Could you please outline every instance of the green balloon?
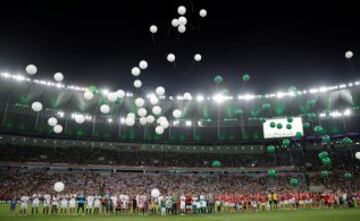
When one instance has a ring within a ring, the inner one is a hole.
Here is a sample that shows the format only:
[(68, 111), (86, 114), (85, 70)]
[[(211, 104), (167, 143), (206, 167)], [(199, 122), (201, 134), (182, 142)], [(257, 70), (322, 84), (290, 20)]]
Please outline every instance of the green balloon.
[(108, 99), (105, 97), (100, 97), (98, 101), (99, 106), (100, 105), (107, 104), (108, 103)]
[(292, 130), (292, 125), (291, 124), (287, 124), (286, 127), (286, 128), (290, 130), (291, 128)]
[(305, 129), (309, 129), (310, 127), (310, 123), (308, 122), (304, 122), (303, 125), (304, 130)]
[(268, 171), (268, 176), (271, 177), (276, 177), (277, 173), (276, 175), (276, 170), (272, 169), (271, 169), (269, 170)]
[(325, 158), (329, 158), (329, 156), (328, 152), (324, 151), (320, 152), (318, 156), (320, 160), (324, 159)]
[(312, 121), (316, 120), (317, 116), (316, 113), (308, 113), (308, 118), (311, 122)]
[(351, 144), (352, 143), (352, 139), (348, 137), (344, 137), (346, 138), (343, 138), (342, 142), (345, 144)]
[(352, 174), (350, 172), (346, 172), (344, 175), (345, 178), (347, 179), (351, 179), (352, 178)]
[(262, 108), (266, 110), (269, 110), (271, 108), (271, 104), (269, 103), (264, 103), (263, 105), (262, 103)]
[(311, 107), (315, 106), (316, 102), (316, 100), (312, 99), (307, 101), (307, 105)]
[(267, 152), (270, 153), (274, 153), (276, 149), (275, 146), (271, 145), (270, 144), (267, 148)]
[(242, 77), (243, 81), (247, 82), (246, 81), (250, 80), (250, 75), (249, 75), (245, 73), (245, 75), (244, 73)]
[(275, 122), (271, 122), (270, 125), (271, 128), (275, 128), (276, 127), (276, 123)]
[(284, 147), (288, 147), (290, 144), (291, 143), (289, 139), (284, 139), (283, 138), (282, 143)]
[(298, 184), (298, 180), (294, 178), (292, 178), (290, 182), (292, 186), (296, 187)]
[(221, 84), (223, 81), (223, 77), (220, 75), (216, 75), (214, 79), (214, 82), (217, 84)]
[(322, 142), (326, 144), (330, 143), (331, 138), (330, 137), (329, 135), (324, 135), (322, 138)]
[(293, 118), (292, 117), (288, 117), (287, 120), (290, 124), (291, 123), (293, 122)]
[(329, 174), (328, 171), (321, 171), (320, 175), (322, 176), (320, 177), (328, 177)]
[(295, 134), (296, 138), (298, 138), (299, 139), (303, 137), (303, 134), (300, 132), (296, 132), (296, 136)]
[(324, 130), (321, 126), (317, 125), (314, 129), (314, 130), (317, 134), (321, 134), (325, 131)]
[(279, 129), (282, 129), (283, 125), (280, 123), (278, 123), (276, 127)]
[(331, 159), (329, 157), (325, 157), (321, 159), (324, 166), (328, 166), (331, 165)]
[(213, 161), (212, 163), (212, 167), (218, 168), (221, 167), (221, 162), (219, 161)]

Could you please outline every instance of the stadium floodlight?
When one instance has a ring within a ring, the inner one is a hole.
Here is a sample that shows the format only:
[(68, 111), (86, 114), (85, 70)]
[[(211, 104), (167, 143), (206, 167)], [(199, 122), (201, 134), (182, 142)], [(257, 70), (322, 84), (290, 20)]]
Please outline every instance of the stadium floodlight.
[(173, 96), (169, 96), (169, 99), (172, 100), (174, 99)]
[(223, 102), (225, 99), (224, 95), (220, 94), (217, 94), (213, 96), (213, 100), (217, 103), (218, 103), (218, 104)]
[(355, 82), (355, 85), (360, 85), (360, 82), (356, 81), (358, 82)]
[(107, 89), (102, 89), (102, 91), (101, 91), (104, 96), (105, 94), (105, 96), (109, 94), (109, 90)]
[(183, 100), (184, 98), (183, 97), (178, 95), (177, 97), (176, 95), (176, 99), (179, 100)]
[(130, 92), (126, 92), (126, 97), (133, 97), (133, 94)]
[(185, 124), (187, 127), (191, 127), (192, 125), (192, 121), (188, 120), (185, 122)]
[(58, 117), (63, 118), (64, 116), (64, 112), (62, 111), (58, 111), (57, 114)]
[(200, 121), (198, 121), (198, 126), (202, 127), (200, 126), (202, 126), (202, 122)]
[(178, 126), (179, 122), (179, 120), (174, 120), (173, 122), (173, 126)]
[(204, 100), (204, 96), (200, 95), (199, 94), (196, 98), (196, 99), (198, 102), (202, 102)]
[(278, 93), (277, 91), (276, 97), (278, 98), (282, 98), (287, 94), (281, 91), (279, 91)]
[(113, 119), (112, 118), (108, 118), (108, 123), (112, 123), (113, 121)]
[(349, 83), (348, 86), (348, 87), (352, 87), (353, 85), (353, 83)]
[(347, 84), (340, 84), (339, 87), (341, 89), (348, 87), (345, 85)]
[(350, 116), (351, 114), (351, 110), (350, 109), (346, 109), (343, 114), (345, 116)]
[(320, 112), (319, 117), (324, 118), (322, 117), (326, 117), (326, 113), (321, 113)]
[(320, 87), (318, 91), (322, 93), (327, 92), (329, 89), (330, 88), (324, 87)]
[(329, 115), (334, 118), (337, 118), (342, 116), (344, 115), (336, 110), (332, 112), (329, 114)]
[(126, 120), (125, 118), (121, 117), (120, 119), (120, 123), (123, 124), (125, 124)]
[(319, 90), (315, 88), (313, 88), (309, 90), (309, 93), (312, 94), (318, 93)]

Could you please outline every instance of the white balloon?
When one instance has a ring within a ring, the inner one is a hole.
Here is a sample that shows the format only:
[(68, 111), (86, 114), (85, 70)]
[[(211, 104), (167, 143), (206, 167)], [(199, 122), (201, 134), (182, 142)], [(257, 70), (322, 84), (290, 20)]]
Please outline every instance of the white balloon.
[(87, 100), (91, 100), (94, 96), (92, 92), (87, 90), (87, 91), (84, 92), (84, 98)]
[(33, 111), (38, 112), (42, 110), (43, 106), (41, 103), (36, 101), (37, 102), (33, 102), (31, 106)]
[(161, 86), (160, 86), (158, 87), (157, 87), (155, 91), (156, 91), (157, 95), (161, 96), (165, 94), (165, 88)]
[(140, 108), (139, 110), (138, 108), (137, 114), (141, 117), (145, 117), (147, 113), (147, 110), (144, 108)]
[(145, 117), (141, 117), (139, 120), (140, 124), (142, 125), (146, 125), (147, 123), (147, 118)]
[(205, 9), (201, 9), (199, 12), (200, 17), (206, 17), (207, 15), (207, 11)]
[(181, 25), (184, 26), (187, 24), (187, 20), (186, 17), (182, 16), (178, 18), (178, 22), (181, 27)]
[(54, 117), (52, 117), (48, 119), (48, 125), (54, 127), (56, 124), (57, 126), (58, 120)]
[(55, 125), (53, 128), (53, 131), (58, 134), (62, 132), (63, 131), (63, 127), (62, 126), (58, 124), (59, 125)]
[(356, 158), (356, 159), (360, 160), (360, 152), (356, 152), (355, 156)]
[(172, 114), (174, 118), (180, 118), (182, 114), (182, 111), (178, 109), (175, 109)]
[(81, 124), (85, 122), (85, 118), (84, 115), (80, 114), (76, 114), (75, 117), (75, 122), (79, 124)]
[(120, 89), (116, 92), (117, 97), (119, 97), (121, 99), (125, 97), (125, 91), (124, 91)]
[(133, 84), (135, 88), (139, 88), (143, 85), (142, 84), (141, 80), (137, 79), (138, 80), (135, 80)]
[(169, 123), (167, 120), (165, 121), (160, 122), (160, 126), (165, 129), (169, 127)]
[(172, 18), (171, 24), (173, 27), (177, 27), (179, 24), (178, 19), (174, 18), (173, 20)]
[(100, 106), (100, 109), (101, 113), (106, 114), (110, 112), (110, 107), (108, 106), (110, 105), (104, 104)]
[(112, 92), (110, 93), (109, 93), (107, 97), (110, 102), (115, 102), (117, 98), (117, 94)]
[(186, 7), (185, 7), (181, 5), (182, 6), (179, 6), (177, 10), (178, 14), (183, 15), (186, 13)]
[(54, 74), (54, 79), (59, 82), (60, 82), (64, 79), (64, 75), (60, 72), (58, 72)]
[(156, 25), (151, 25), (150, 28), (150, 32), (154, 34), (155, 33), (159, 30), (158, 29)]
[(54, 190), (57, 192), (62, 192), (64, 190), (65, 186), (63, 182), (56, 182), (54, 185)]
[(161, 124), (160, 123), (168, 120), (167, 119), (165, 116), (161, 116), (157, 119), (157, 123)]
[(127, 126), (133, 126), (135, 123), (135, 119), (133, 118), (126, 118), (125, 122)]
[(37, 71), (38, 71), (36, 66), (32, 64), (30, 64), (26, 66), (25, 70), (27, 74), (33, 75), (37, 73)]
[(194, 60), (198, 62), (201, 61), (202, 57), (200, 54), (195, 54), (194, 59)]
[(353, 52), (352, 51), (348, 51), (345, 53), (345, 57), (348, 59), (351, 59), (353, 56)]
[(149, 123), (150, 124), (154, 122), (155, 121), (155, 117), (153, 115), (149, 115), (146, 117), (147, 123)]
[(170, 62), (174, 62), (175, 60), (175, 55), (173, 53), (169, 53), (167, 56), (167, 60)]
[(161, 112), (161, 107), (159, 106), (154, 106), (152, 109), (152, 113), (156, 115), (159, 115)]
[(138, 107), (143, 107), (145, 103), (144, 99), (140, 97), (139, 97), (135, 99), (135, 105)]
[(153, 96), (151, 96), (150, 98), (150, 102), (153, 106), (154, 105), (158, 104), (159, 100), (155, 95)]
[(178, 30), (179, 33), (184, 33), (186, 31), (186, 27), (183, 25), (179, 25)]
[(155, 132), (160, 135), (164, 133), (164, 128), (160, 127), (162, 126), (158, 126), (155, 128)]
[(136, 115), (133, 113), (131, 112), (127, 114), (127, 118), (130, 118), (135, 119)]
[(149, 66), (148, 65), (147, 61), (143, 60), (141, 61), (140, 61), (139, 66), (141, 69), (145, 69)]
[(192, 95), (189, 93), (188, 92), (184, 93), (184, 96), (183, 96), (185, 100), (192, 100)]
[(136, 77), (137, 76), (139, 76), (141, 72), (140, 68), (136, 67), (133, 67), (131, 71), (132, 75)]
[(160, 191), (159, 190), (155, 188), (156, 189), (151, 190), (151, 196), (154, 198), (156, 198), (160, 196)]

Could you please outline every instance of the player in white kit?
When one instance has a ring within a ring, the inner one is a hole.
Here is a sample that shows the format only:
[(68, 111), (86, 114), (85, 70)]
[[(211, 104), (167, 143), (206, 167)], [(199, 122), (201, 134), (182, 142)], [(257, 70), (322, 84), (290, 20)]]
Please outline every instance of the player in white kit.
[(94, 214), (99, 214), (100, 209), (101, 205), (101, 203), (100, 196), (96, 196), (94, 202)]
[(180, 197), (180, 210), (182, 215), (184, 215), (186, 212), (186, 197), (183, 193)]
[(75, 215), (76, 201), (76, 194), (72, 194), (70, 199), (69, 202), (69, 212), (71, 215)]
[(32, 214), (36, 213), (37, 215), (38, 213), (38, 208), (40, 203), (39, 196), (35, 194), (34, 194), (32, 198)]
[(60, 208), (61, 206), (60, 213), (62, 216), (63, 214), (66, 215), (68, 206), (68, 200), (66, 196), (63, 196), (60, 202)]
[(87, 205), (86, 210), (86, 214), (90, 214), (89, 215), (92, 213), (92, 209), (94, 204), (94, 196), (89, 195), (89, 197), (88, 195), (86, 201)]
[(26, 215), (27, 209), (28, 207), (29, 197), (24, 195), (24, 196), (21, 197), (20, 211), (20, 215)]
[(49, 194), (45, 194), (43, 197), (43, 214), (47, 214), (49, 213), (49, 209), (51, 197)]

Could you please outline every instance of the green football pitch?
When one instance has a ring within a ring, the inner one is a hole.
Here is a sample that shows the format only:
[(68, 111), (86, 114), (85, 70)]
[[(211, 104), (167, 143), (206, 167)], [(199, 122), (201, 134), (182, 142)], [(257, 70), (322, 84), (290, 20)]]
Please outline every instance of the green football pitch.
[(61, 215), (53, 216), (49, 215), (45, 216), (40, 215), (34, 216), (28, 214), (27, 216), (13, 216), (9, 214), (8, 206), (0, 206), (0, 221), (16, 221), (20, 220), (33, 221), (51, 221), (55, 220), (70, 221), (97, 221), (106, 220), (111, 221), (115, 220), (128, 221), (156, 221), (160, 220), (185, 221), (223, 221), (221, 220), (228, 221), (360, 221), (360, 209), (337, 209), (331, 210), (323, 209), (303, 210), (287, 211), (265, 212), (251, 213), (251, 212), (232, 214), (224, 214), (224, 213), (208, 215), (162, 216), (153, 216), (149, 215), (145, 216), (137, 215), (132, 216), (132, 215), (92, 216), (59, 216)]

